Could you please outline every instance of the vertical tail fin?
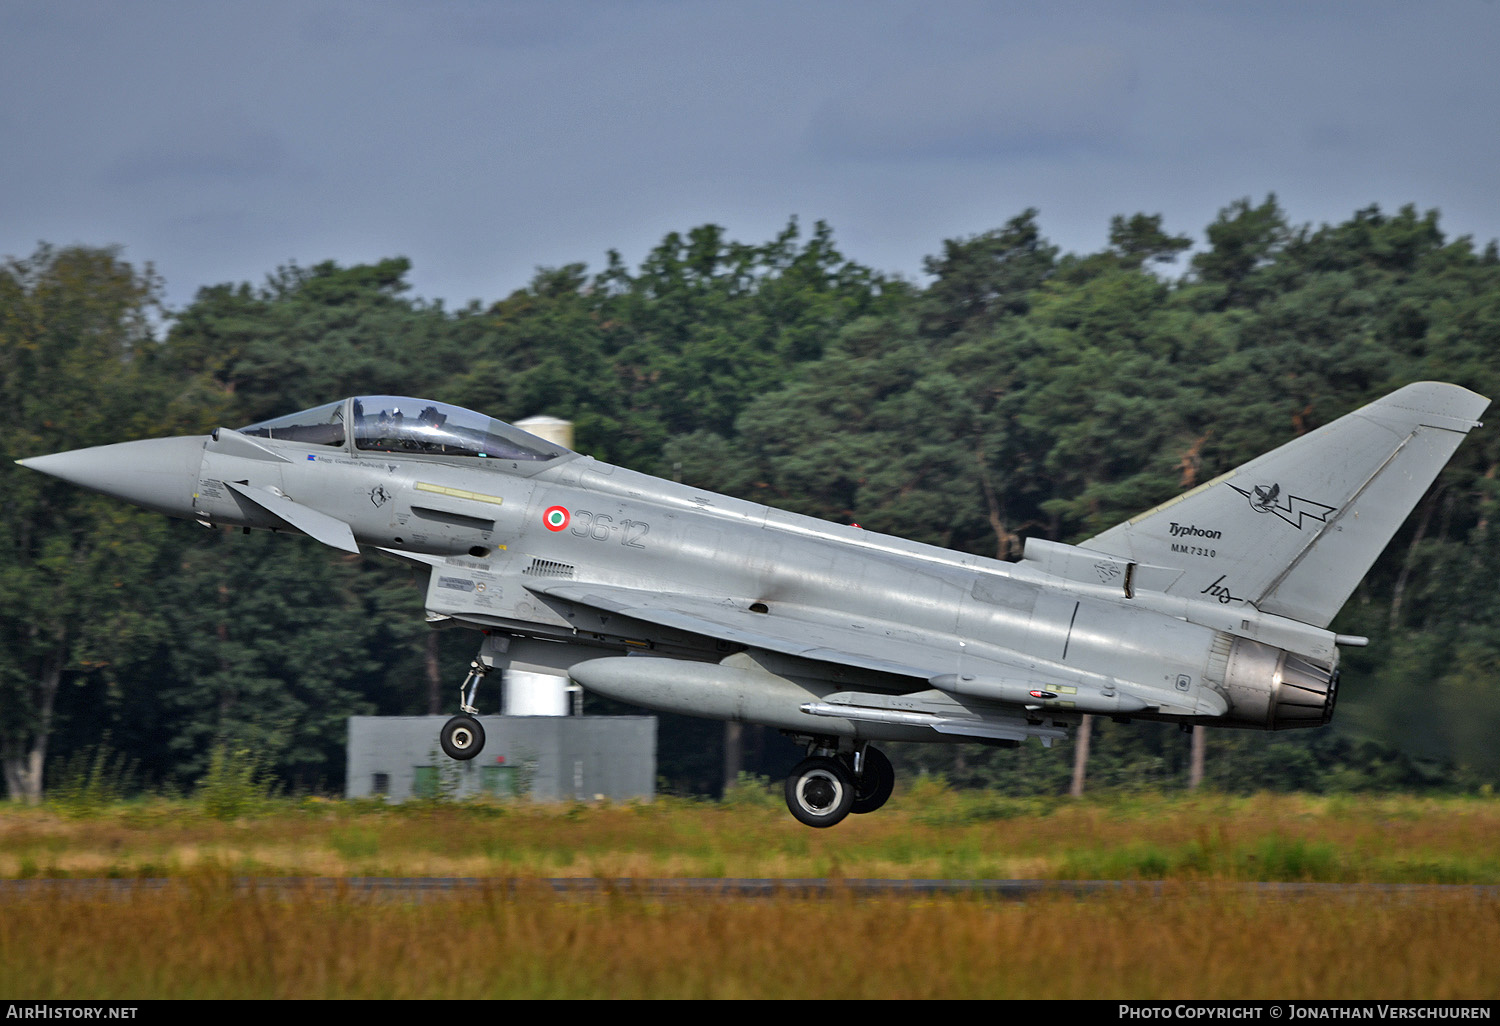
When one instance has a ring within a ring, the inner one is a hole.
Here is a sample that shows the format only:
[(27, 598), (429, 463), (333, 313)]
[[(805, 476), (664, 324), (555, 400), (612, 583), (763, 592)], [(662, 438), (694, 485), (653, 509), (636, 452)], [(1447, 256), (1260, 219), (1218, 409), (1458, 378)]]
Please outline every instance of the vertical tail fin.
[(1185, 568), (1167, 592), (1208, 601), (1240, 603), (1325, 628), (1489, 404), (1489, 399), (1453, 384), (1425, 382), (1409, 385), (1083, 543), (1083, 547), (1113, 554), (1139, 563)]

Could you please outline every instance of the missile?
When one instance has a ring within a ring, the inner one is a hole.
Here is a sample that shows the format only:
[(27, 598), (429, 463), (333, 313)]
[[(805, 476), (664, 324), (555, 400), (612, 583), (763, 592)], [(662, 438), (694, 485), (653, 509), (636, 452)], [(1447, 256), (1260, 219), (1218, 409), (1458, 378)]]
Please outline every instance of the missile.
[(1048, 683), (1018, 678), (984, 677), (954, 674), (942, 674), (930, 678), (928, 684), (944, 692), (1029, 708), (1116, 715), (1135, 713), (1151, 708), (1150, 704), (1136, 695), (1108, 684), (1096, 685), (1080, 682), (1074, 684)]

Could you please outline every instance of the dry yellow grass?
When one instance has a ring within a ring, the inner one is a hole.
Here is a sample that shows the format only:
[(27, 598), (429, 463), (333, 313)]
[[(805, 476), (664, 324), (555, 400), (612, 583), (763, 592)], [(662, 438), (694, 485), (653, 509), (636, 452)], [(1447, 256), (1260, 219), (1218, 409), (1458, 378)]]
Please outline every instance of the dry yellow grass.
[(53, 894), (13, 901), (0, 918), (0, 993), (19, 998), (413, 998), (452, 997), (776, 998), (1495, 999), (1500, 993), (1492, 952), (1500, 948), (1500, 906), (1465, 889), (1357, 900), (1341, 895), (1292, 900), (1213, 885), (1185, 885), (1160, 897), (1122, 894), (1078, 900), (1050, 896), (1023, 903), (958, 898), (665, 900), (620, 896), (581, 899), (497, 890), (403, 901), (361, 893), (247, 894), (206, 878), (173, 889), (93, 901)]
[[(1492, 951), (1500, 950), (1500, 904), (1490, 889), (1441, 887), (1286, 893), (1241, 886), (1254, 880), (1500, 884), (1500, 803), (1492, 799), (1119, 796), (1082, 801), (1024, 801), (922, 785), (899, 794), (886, 810), (821, 832), (794, 824), (773, 794), (751, 791), (723, 804), (668, 800), (637, 806), (426, 805), (398, 809), (313, 801), (260, 802), (241, 818), (221, 821), (190, 802), (154, 800), (83, 810), (0, 809), (0, 877), (171, 877), (171, 885), (91, 896), (62, 888), (0, 894), (0, 995), (21, 998), (343, 997), (1274, 998), (1498, 998)], [(1144, 879), (1168, 881), (1163, 892), (1036, 898), (1022, 902), (943, 896), (667, 900), (626, 894), (558, 897), (549, 890), (493, 886), (413, 899), (354, 889), (245, 889), (244, 880), (270, 877), (453, 876), (526, 881), (552, 877), (650, 877)]]

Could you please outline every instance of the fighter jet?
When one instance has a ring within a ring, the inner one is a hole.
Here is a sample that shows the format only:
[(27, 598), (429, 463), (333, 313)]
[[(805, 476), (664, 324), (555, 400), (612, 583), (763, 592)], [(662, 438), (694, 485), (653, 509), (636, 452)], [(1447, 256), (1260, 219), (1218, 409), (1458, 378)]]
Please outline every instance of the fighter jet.
[(1028, 538), (1020, 562), (1003, 562), (818, 520), (601, 463), (476, 412), (425, 399), (369, 394), (212, 435), (133, 441), (21, 460), (22, 465), (169, 515), (220, 525), (300, 533), (348, 553), (368, 548), (414, 564), (425, 573), (427, 619), (479, 630), (483, 639), (439, 743), (453, 759), (472, 759), (485, 747), (476, 696), (488, 672), (509, 668), (567, 675), (594, 692), (649, 709), (768, 725), (799, 739), (808, 754), (786, 777), (786, 802), (798, 821), (819, 828), (880, 808), (893, 793), (893, 766), (874, 741), (974, 742), (1012, 746), (1032, 737), (1049, 746), (1090, 714), (1271, 731), (1328, 724), (1337, 698), (1339, 648), (1368, 641), (1328, 631), (1330, 622), (1490, 401), (1459, 386), (1432, 382), (1409, 385), (1078, 545)]

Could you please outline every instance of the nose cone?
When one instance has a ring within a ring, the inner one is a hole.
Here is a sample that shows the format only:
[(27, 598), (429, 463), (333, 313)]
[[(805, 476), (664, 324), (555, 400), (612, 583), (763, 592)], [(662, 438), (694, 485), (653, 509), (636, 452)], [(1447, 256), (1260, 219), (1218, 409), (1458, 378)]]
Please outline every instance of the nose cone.
[(20, 465), (146, 508), (178, 517), (192, 517), (195, 493), (207, 436), (183, 436), (170, 438), (141, 440), (95, 447), (18, 460)]

